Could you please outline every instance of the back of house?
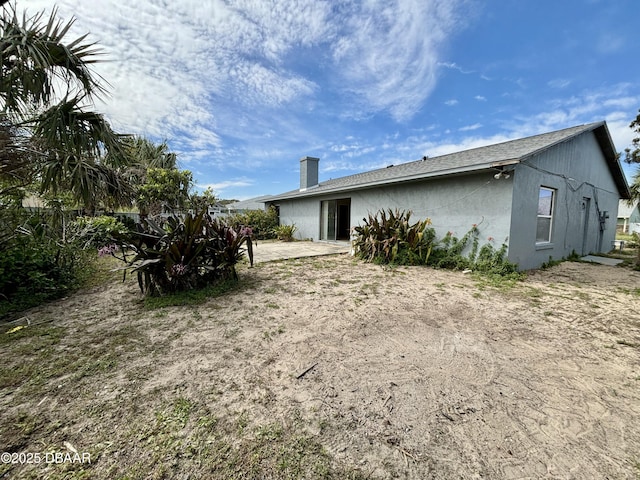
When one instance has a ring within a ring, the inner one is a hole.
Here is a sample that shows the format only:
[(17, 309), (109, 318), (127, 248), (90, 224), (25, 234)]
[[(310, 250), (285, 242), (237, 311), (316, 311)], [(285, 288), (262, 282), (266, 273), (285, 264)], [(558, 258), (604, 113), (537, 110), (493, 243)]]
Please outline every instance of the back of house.
[(507, 244), (509, 260), (518, 264), (521, 269), (536, 268), (550, 259), (559, 259), (575, 253), (584, 254), (610, 251), (615, 236), (618, 201), (631, 195), (605, 122), (597, 122), (478, 148), (401, 164), (326, 181), (319, 181), (319, 158), (303, 157), (300, 161), (300, 189), (271, 197), (266, 204), (278, 207), (281, 224), (296, 224), (298, 237), (322, 241), (349, 241), (352, 228), (361, 223), (363, 218), (382, 209), (410, 210), (414, 219), (430, 218), (439, 238), (450, 232), (460, 237), (476, 225), (480, 233), (480, 243)]

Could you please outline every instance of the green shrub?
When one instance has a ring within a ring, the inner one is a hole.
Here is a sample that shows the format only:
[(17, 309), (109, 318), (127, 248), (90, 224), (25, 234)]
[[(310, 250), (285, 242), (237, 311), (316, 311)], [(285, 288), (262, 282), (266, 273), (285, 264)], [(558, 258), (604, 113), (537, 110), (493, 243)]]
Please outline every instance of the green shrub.
[(270, 239), (277, 238), (274, 229), (279, 226), (278, 215), (274, 206), (266, 210), (250, 210), (240, 214), (235, 214), (225, 218), (225, 222), (236, 229), (240, 229), (245, 226), (251, 228), (253, 232), (253, 238), (258, 240), (265, 239)]
[(505, 257), (507, 249), (506, 243), (503, 243), (499, 249), (495, 249), (491, 244), (487, 244), (483, 245), (475, 261), (472, 266), (473, 269), (479, 272), (491, 274), (508, 275), (518, 272), (518, 268), (516, 264), (508, 261)]
[(471, 230), (460, 239), (454, 236), (452, 232), (448, 232), (445, 236), (437, 245), (433, 252), (430, 264), (436, 267), (442, 268), (462, 270), (471, 268), (475, 259), (475, 253), (477, 249), (477, 241), (474, 242), (474, 248), (469, 256), (463, 256), (463, 252), (472, 238), (477, 239), (477, 226), (473, 226)]
[(282, 241), (289, 242), (294, 240), (294, 234), (297, 228), (294, 224), (290, 225), (279, 225), (273, 229), (275, 235), (278, 240)]
[(115, 218), (121, 223), (123, 224), (126, 229), (130, 231), (136, 229), (136, 223), (134, 219), (129, 216), (122, 214), (115, 214)]
[(41, 212), (29, 212), (23, 209), (0, 209), (0, 216), (0, 298), (0, 317), (19, 311), (62, 296), (71, 290), (79, 286), (95, 254), (84, 250), (75, 241), (66, 239), (62, 231), (52, 226), (53, 220), (49, 214)]
[[(237, 280), (235, 265), (243, 258), (245, 245), (251, 263), (253, 263), (252, 244), (252, 230), (247, 227), (235, 228), (217, 219), (213, 219), (204, 211), (194, 215), (188, 214), (183, 217), (172, 215), (161, 225), (149, 219), (143, 220), (141, 232), (132, 232), (132, 242), (120, 244), (122, 259), (128, 263), (126, 268), (137, 273), (138, 282), (142, 292), (149, 296), (153, 296), (199, 288), (224, 280)], [(134, 257), (129, 261), (126, 256), (129, 251), (134, 252)], [(109, 253), (115, 254), (115, 249)]]
[[(475, 224), (460, 240), (449, 231), (433, 251), (430, 264), (436, 267), (460, 270), (468, 269), (487, 274), (509, 275), (518, 271), (517, 265), (506, 260), (507, 244), (503, 243), (497, 250), (491, 243), (486, 243), (479, 248), (479, 230)], [(465, 250), (468, 246), (471, 250), (465, 256)]]

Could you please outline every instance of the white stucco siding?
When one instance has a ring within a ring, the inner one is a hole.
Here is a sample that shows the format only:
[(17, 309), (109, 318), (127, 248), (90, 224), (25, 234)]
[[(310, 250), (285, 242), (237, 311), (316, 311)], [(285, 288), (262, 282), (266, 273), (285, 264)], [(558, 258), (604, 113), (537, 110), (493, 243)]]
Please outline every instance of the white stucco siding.
[[(616, 185), (593, 133), (589, 132), (570, 141), (558, 145), (516, 166), (514, 178), (513, 211), (518, 213), (513, 216), (510, 237), (509, 258), (520, 265), (522, 269), (535, 268), (550, 258), (560, 259), (574, 253), (581, 254), (610, 251), (615, 236), (617, 209), (619, 197)], [(555, 192), (551, 243), (546, 244), (536, 244), (536, 234), (538, 195), (541, 186), (552, 188)], [(604, 229), (601, 235), (599, 214), (604, 212), (609, 215), (604, 224)]]

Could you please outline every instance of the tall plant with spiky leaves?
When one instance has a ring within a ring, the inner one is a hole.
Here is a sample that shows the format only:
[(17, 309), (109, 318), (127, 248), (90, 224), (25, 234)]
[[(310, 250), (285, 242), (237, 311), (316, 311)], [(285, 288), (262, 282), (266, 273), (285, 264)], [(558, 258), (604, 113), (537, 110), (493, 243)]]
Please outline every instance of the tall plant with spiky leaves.
[[(204, 210), (195, 214), (189, 213), (183, 216), (171, 215), (166, 221), (158, 223), (150, 219), (142, 220), (143, 230), (121, 238), (113, 237), (114, 247), (109, 253), (119, 252), (120, 258), (128, 263), (126, 269), (137, 273), (138, 282), (141, 290), (145, 295), (154, 296), (202, 287), (226, 279), (238, 280), (236, 266), (246, 253), (253, 265), (252, 229), (232, 227), (220, 220), (211, 218)], [(136, 254), (131, 260), (126, 257), (129, 253)], [(120, 245), (119, 249), (115, 249), (116, 244)]]
[(357, 255), (366, 261), (374, 261), (386, 264), (395, 262), (401, 258), (401, 263), (416, 264), (423, 264), (427, 262), (433, 248), (435, 237), (435, 232), (431, 226), (430, 218), (410, 224), (411, 211), (387, 210), (380, 210), (374, 214), (369, 213), (368, 218), (363, 218), (363, 224), (353, 228), (354, 237), (353, 244)]

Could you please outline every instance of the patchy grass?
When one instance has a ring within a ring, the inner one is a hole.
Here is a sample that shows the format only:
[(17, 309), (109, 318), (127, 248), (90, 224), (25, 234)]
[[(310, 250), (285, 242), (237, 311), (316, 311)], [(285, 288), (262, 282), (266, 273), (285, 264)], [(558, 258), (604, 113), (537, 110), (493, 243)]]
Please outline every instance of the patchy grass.
[(231, 280), (227, 280), (222, 282), (199, 289), (188, 290), (162, 296), (154, 297), (144, 297), (144, 307), (149, 310), (154, 310), (172, 306), (178, 306), (199, 305), (204, 303), (212, 298), (218, 297), (227, 293), (238, 289), (240, 285), (237, 281)]
[(488, 288), (490, 288), (504, 292), (511, 290), (519, 284), (523, 280), (526, 278), (526, 274), (520, 273), (515, 273), (507, 275), (490, 274), (478, 273), (474, 273), (473, 276), (477, 287), (482, 290)]
[(640, 288), (632, 288), (618, 287), (617, 290), (621, 292), (626, 294), (640, 297)]
[(108, 475), (104, 478), (141, 478), (152, 479), (175, 478), (201, 478), (224, 479), (240, 478), (315, 479), (362, 479), (367, 478), (357, 470), (335, 466), (331, 457), (320, 444), (306, 433), (304, 423), (299, 418), (287, 423), (275, 421), (254, 425), (255, 420), (245, 410), (236, 416), (219, 417), (203, 400), (178, 395), (172, 398), (164, 398), (155, 410), (142, 415), (130, 409), (126, 416), (124, 438), (130, 438), (129, 444), (136, 446), (117, 462), (120, 446), (107, 443), (100, 444), (96, 453)]

